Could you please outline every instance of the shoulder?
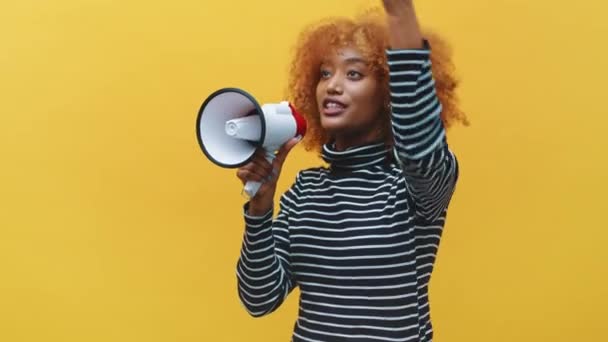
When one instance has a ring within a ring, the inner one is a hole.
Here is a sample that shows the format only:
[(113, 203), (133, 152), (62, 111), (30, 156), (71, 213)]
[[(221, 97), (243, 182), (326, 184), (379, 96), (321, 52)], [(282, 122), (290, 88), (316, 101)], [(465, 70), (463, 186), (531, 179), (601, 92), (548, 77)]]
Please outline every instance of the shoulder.
[(315, 167), (298, 171), (292, 184), (288, 190), (283, 194), (283, 197), (287, 197), (288, 200), (296, 201), (300, 199), (302, 192), (313, 187), (317, 187), (326, 177), (329, 173), (329, 169), (322, 167)]
[(296, 185), (306, 183), (310, 183), (311, 181), (320, 180), (324, 178), (329, 174), (330, 170), (324, 167), (313, 167), (315, 168), (310, 168), (299, 171), (296, 177)]

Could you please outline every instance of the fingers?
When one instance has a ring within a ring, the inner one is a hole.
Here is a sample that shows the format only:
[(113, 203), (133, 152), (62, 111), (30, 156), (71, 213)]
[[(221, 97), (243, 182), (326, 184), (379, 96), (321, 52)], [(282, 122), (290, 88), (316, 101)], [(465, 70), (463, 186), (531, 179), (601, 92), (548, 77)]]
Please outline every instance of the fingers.
[(244, 184), (248, 181), (269, 182), (276, 182), (282, 166), (285, 161), (288, 154), (301, 139), (299, 138), (293, 138), (287, 142), (280, 148), (275, 157), (272, 164), (268, 162), (265, 155), (265, 151), (262, 149), (257, 150), (252, 161), (237, 170), (237, 176)]
[(267, 179), (268, 175), (269, 174), (260, 173), (258, 170), (260, 169), (243, 167), (237, 170), (237, 176), (242, 182), (244, 184), (249, 181), (253, 181), (262, 182)]
[(268, 173), (272, 172), (272, 165), (267, 161), (265, 153), (262, 149), (258, 149), (255, 154), (253, 160), (251, 161), (255, 166)]
[(275, 159), (275, 164), (280, 168), (283, 164), (285, 162), (286, 158), (289, 153), (293, 148), (301, 139), (302, 138), (293, 138), (288, 141), (282, 146), (281, 147), (278, 152)]
[(237, 176), (244, 184), (248, 181), (255, 181), (262, 182), (268, 180), (269, 176), (273, 173), (273, 168), (271, 164), (266, 160), (265, 155), (263, 150), (259, 150), (254, 154), (254, 158), (247, 164), (243, 166), (237, 170)]

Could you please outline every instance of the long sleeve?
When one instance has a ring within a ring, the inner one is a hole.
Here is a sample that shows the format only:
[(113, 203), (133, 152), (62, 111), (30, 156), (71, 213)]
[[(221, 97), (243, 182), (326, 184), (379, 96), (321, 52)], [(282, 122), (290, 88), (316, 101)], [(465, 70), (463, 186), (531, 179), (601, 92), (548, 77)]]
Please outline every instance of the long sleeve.
[(451, 199), (458, 176), (458, 163), (456, 157), (448, 148), (445, 129), (440, 117), (442, 107), (437, 96), (431, 68), (430, 49), (427, 41), (423, 49), (403, 50), (386, 50), (389, 67), (392, 115), (392, 124), (396, 157), (401, 165), (416, 208), (416, 216), (427, 222), (432, 222), (443, 214)]
[(241, 252), (237, 267), (238, 290), (239, 298), (246, 309), (253, 317), (259, 317), (270, 313), (277, 309), (296, 285), (292, 275), (290, 264), (288, 220), (290, 204), (295, 196), (295, 185), (281, 197), (279, 215), (273, 220), (273, 212), (271, 211), (260, 217), (251, 216), (247, 214), (248, 203), (244, 208), (245, 230)]

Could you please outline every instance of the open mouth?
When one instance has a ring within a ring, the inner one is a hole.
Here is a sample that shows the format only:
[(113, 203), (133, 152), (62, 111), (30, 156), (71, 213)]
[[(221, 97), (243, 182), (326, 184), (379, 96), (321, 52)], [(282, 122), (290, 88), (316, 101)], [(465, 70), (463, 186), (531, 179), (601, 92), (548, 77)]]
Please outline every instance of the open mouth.
[(347, 107), (346, 105), (341, 102), (338, 101), (333, 99), (325, 99), (323, 102), (323, 114), (331, 116), (338, 115), (344, 112)]

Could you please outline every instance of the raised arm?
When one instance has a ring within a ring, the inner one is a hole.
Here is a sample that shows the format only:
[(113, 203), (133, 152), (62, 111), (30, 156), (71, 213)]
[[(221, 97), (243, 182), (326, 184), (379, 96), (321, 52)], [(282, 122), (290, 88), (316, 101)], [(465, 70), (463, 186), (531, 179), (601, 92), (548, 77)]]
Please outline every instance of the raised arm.
[(440, 115), (443, 109), (437, 95), (431, 68), (430, 47), (422, 36), (412, 0), (383, 0), (390, 32), (390, 47), (386, 51), (389, 66), (393, 133), (394, 138), (395, 154), (401, 165), (416, 206), (416, 213), (423, 221), (432, 222), (441, 216), (446, 209), (451, 198), (458, 176), (458, 165), (454, 154), (448, 149), (445, 131)]

